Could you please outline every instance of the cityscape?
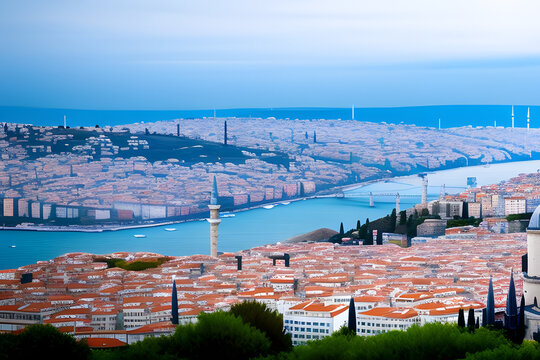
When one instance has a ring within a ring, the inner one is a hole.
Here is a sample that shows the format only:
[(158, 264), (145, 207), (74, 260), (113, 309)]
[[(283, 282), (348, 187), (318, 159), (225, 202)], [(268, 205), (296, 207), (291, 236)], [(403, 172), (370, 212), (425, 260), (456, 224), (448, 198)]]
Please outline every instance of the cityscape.
[(0, 66), (0, 360), (45, 358), (94, 360), (163, 359), (449, 359), (540, 359), (540, 116), (537, 89), (540, 78), (538, 4), (528, 1), (411, 2), (283, 1), (256, 3), (243, 0), (196, 2), (160, 0), (152, 4), (138, 1), (43, 2), (0, 3), (0, 28), (3, 34)]

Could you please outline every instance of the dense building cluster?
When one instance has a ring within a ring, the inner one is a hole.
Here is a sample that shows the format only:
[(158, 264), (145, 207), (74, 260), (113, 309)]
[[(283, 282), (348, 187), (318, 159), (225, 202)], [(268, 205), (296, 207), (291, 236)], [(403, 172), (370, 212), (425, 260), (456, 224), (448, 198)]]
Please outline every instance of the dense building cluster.
[[(525, 158), (540, 150), (540, 141), (536, 129), (472, 128), (438, 129), (413, 126), (343, 120), (307, 120), (227, 118), (228, 145), (221, 148), (236, 149), (241, 154), (222, 159), (203, 152), (201, 144), (156, 149), (151, 136), (166, 134), (161, 139), (167, 143), (171, 138), (201, 141), (216, 145), (224, 142), (224, 119), (205, 118), (99, 128), (66, 129), (51, 127), (37, 127), (6, 124), (0, 128), (0, 224), (96, 225), (175, 220), (204, 216), (209, 193), (208, 184), (213, 175), (217, 177), (224, 205), (228, 208), (255, 206), (262, 203), (312, 195), (321, 190), (341, 185), (415, 171)], [(160, 154), (161, 158), (152, 160), (149, 153)]]
[[(473, 229), (466, 234), (443, 236), (409, 248), (402, 248), (391, 244), (379, 246), (341, 246), (329, 243), (274, 244), (255, 248), (234, 254), (226, 253), (214, 258), (202, 255), (169, 258), (159, 267), (138, 271), (109, 268), (101, 256), (81, 253), (68, 254), (51, 260), (0, 272), (0, 330), (13, 331), (33, 323), (51, 324), (78, 337), (113, 337), (125, 342), (137, 341), (146, 336), (157, 336), (175, 330), (170, 321), (172, 284), (174, 278), (178, 292), (179, 323), (195, 321), (198, 313), (227, 309), (236, 302), (246, 300), (260, 301), (283, 314), (285, 331), (291, 333), (294, 345), (327, 336), (347, 322), (349, 299), (354, 296), (357, 318), (357, 332), (361, 335), (370, 335), (434, 321), (456, 322), (459, 309), (474, 309), (478, 318), (485, 305), (490, 275), (493, 279), (497, 313), (504, 307), (511, 269), (514, 269), (518, 295), (522, 290), (521, 275), (517, 272), (521, 266), (521, 257), (526, 251), (526, 234), (495, 234), (485, 230)], [(106, 257), (125, 259), (129, 262), (154, 260), (162, 256), (148, 253), (114, 253)]]

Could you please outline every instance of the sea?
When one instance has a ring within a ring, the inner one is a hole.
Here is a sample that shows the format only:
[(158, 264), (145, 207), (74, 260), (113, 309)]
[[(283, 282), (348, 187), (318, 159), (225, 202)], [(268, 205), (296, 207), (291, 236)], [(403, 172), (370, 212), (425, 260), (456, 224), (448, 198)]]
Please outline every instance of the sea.
[[(151, 122), (184, 118), (198, 118), (225, 117), (261, 118), (300, 119), (337, 119), (350, 120), (353, 116), (352, 108), (317, 108), (313, 107), (297, 108), (246, 108), (224, 109), (180, 110), (92, 110), (15, 107), (0, 106), (0, 122), (8, 122), (48, 126), (54, 126), (63, 125), (63, 119), (66, 115), (68, 126), (119, 125), (140, 122)], [(507, 127), (511, 126), (511, 117), (512, 107), (508, 105), (442, 105), (434, 106), (354, 108), (354, 120), (382, 123), (383, 122), (395, 124), (402, 123), (430, 127), (438, 127), (440, 118), (441, 128), (446, 128), (466, 126), (491, 126), (495, 125)], [(538, 117), (540, 113), (540, 106), (531, 106), (522, 105), (514, 107), (515, 127), (526, 127), (527, 112), (530, 107), (531, 127), (538, 127)]]
[[(287, 202), (277, 202), (274, 207), (252, 209), (224, 215), (219, 230), (218, 251), (232, 252), (272, 243), (281, 242), (291, 237), (324, 227), (338, 231), (342, 221), (346, 230), (355, 227), (358, 219), (363, 225), (368, 217), (372, 220), (389, 214), (395, 206), (395, 193), (399, 192), (401, 199), (401, 211), (420, 202), (421, 178), (412, 175), (378, 181), (362, 186), (352, 186), (344, 192), (344, 197), (319, 198)], [(48, 260), (69, 252), (87, 252), (97, 254), (106, 254), (121, 251), (148, 251), (170, 256), (182, 256), (196, 254), (210, 254), (209, 238), (210, 230), (208, 222), (203, 220), (154, 227), (96, 233), (17, 231), (12, 230), (0, 231), (0, 269), (15, 268), (41, 260)], [(540, 168), (540, 160), (527, 161), (466, 167), (432, 172), (428, 173), (428, 199), (435, 199), (439, 197), (441, 185), (445, 185), (446, 192), (450, 194), (462, 192), (466, 187), (467, 177), (476, 177), (479, 186), (500, 182), (520, 173), (538, 172)], [(374, 194), (374, 207), (369, 206), (369, 192)], [(146, 237), (134, 237), (134, 235), (143, 235)]]

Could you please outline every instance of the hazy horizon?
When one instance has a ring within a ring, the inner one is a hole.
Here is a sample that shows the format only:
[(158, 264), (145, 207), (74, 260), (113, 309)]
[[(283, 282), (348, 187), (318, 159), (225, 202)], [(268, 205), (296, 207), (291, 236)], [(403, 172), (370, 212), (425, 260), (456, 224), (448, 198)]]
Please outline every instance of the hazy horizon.
[(540, 26), (535, 17), (540, 9), (540, 4), (534, 1), (455, 1), (446, 3), (417, 0), (406, 2), (388, 0), (376, 3), (339, 0), (330, 4), (323, 1), (277, 1), (270, 3), (255, 3), (244, 0), (193, 2), (168, 0), (149, 3), (142, 1), (55, 1), (43, 2), (34, 0), (21, 3), (3, 2), (0, 6), (0, 29), (4, 35), (0, 40), (3, 52), (0, 62), (0, 105), (84, 109), (129, 109), (134, 110), (317, 107), (397, 107), (436, 104), (538, 104), (536, 89), (540, 81)]

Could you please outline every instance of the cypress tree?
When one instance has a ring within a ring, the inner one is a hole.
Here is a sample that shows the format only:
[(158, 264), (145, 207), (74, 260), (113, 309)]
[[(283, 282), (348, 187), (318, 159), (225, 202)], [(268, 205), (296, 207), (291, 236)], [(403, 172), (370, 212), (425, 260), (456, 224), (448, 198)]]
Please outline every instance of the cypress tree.
[(474, 310), (471, 308), (470, 307), (468, 314), (468, 319), (467, 324), (469, 331), (470, 332), (474, 332), (475, 327), (476, 323), (475, 319)]
[(394, 208), (391, 213), (390, 218), (390, 231), (393, 232), (394, 232), (396, 227), (397, 221), (397, 216), (396, 209)]
[(383, 245), (382, 231), (378, 230), (377, 232), (377, 236), (376, 243), (378, 245)]
[(343, 222), (341, 222), (340, 227), (340, 236), (344, 236), (344, 229)]
[(525, 317), (524, 313), (525, 309), (525, 300), (523, 295), (521, 298), (519, 313), (518, 319), (517, 338), (516, 336), (517, 343), (521, 343), (523, 340), (525, 336)]
[(356, 230), (359, 231), (360, 231), (361, 225), (360, 220), (357, 220)]
[(401, 225), (405, 225), (407, 221), (406, 212), (407, 211), (400, 211), (400, 220), (399, 224)]
[(457, 321), (458, 327), (463, 328), (465, 327), (465, 323), (464, 310), (460, 308), (459, 310), (458, 317), (458, 323)]
[(171, 298), (171, 322), (174, 326), (179, 324), (179, 320), (178, 303), (177, 292), (175, 280), (173, 280), (173, 286)]
[(490, 277), (488, 293), (487, 301), (486, 306), (486, 325), (494, 325), (495, 321), (495, 312), (494, 295), (492, 279), (492, 277)]
[(356, 334), (357, 328), (357, 322), (356, 318), (355, 307), (354, 299), (355, 298), (351, 297), (349, 305), (348, 327), (349, 330), (355, 334)]

